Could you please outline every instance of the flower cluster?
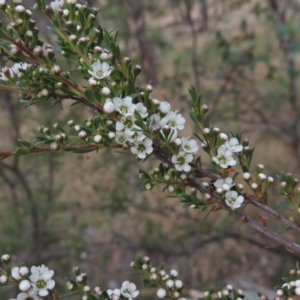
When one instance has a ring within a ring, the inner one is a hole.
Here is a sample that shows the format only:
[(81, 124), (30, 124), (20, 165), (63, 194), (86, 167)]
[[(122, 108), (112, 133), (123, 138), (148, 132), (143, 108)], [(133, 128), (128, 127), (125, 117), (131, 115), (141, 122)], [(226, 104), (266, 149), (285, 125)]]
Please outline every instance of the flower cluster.
[(67, 282), (67, 286), (68, 290), (72, 292), (76, 292), (83, 295), (82, 300), (94, 299), (96, 295), (97, 299), (106, 300), (131, 300), (135, 298), (139, 295), (139, 291), (137, 289), (135, 284), (128, 281), (124, 281), (120, 289), (116, 288), (112, 290), (113, 289), (107, 289), (103, 290), (98, 286), (94, 287), (94, 293), (89, 285), (87, 285), (87, 277), (88, 277), (86, 273), (80, 273), (80, 269), (78, 267), (74, 267), (73, 270), (75, 276), (75, 280), (71, 280)]
[(207, 291), (203, 293), (203, 297), (202, 299), (206, 300), (215, 299), (234, 300), (241, 300), (245, 298), (245, 295), (244, 295), (242, 290), (238, 289), (239, 290), (234, 290), (232, 286), (233, 285), (228, 284), (224, 289), (220, 290), (216, 290), (212, 289), (211, 291)]
[[(21, 292), (18, 294), (17, 299), (9, 299), (12, 300), (25, 300), (27, 299), (38, 300), (42, 297), (48, 296), (52, 291), (55, 285), (55, 282), (52, 278), (55, 272), (43, 265), (37, 267), (33, 265), (30, 270), (27, 266), (15, 267), (11, 268), (11, 273), (6, 273), (0, 269), (2, 274), (0, 277), (0, 281), (2, 284), (13, 283), (18, 283), (19, 288)], [(1, 260), (8, 266), (10, 262), (10, 257), (8, 254), (3, 254)]]
[(222, 145), (217, 149), (217, 156), (213, 157), (213, 161), (222, 168), (226, 169), (227, 168), (236, 165), (236, 161), (233, 157), (233, 154), (239, 152), (243, 150), (243, 146), (239, 144), (239, 143), (238, 139), (233, 137), (228, 142), (228, 140)]
[(22, 70), (26, 70), (28, 66), (28, 64), (23, 62), (18, 62), (20, 63), (16, 63), (10, 68), (6, 67), (2, 68), (2, 72), (0, 72), (0, 80), (5, 81), (13, 80), (15, 75), (18, 76), (20, 73), (20, 69)]

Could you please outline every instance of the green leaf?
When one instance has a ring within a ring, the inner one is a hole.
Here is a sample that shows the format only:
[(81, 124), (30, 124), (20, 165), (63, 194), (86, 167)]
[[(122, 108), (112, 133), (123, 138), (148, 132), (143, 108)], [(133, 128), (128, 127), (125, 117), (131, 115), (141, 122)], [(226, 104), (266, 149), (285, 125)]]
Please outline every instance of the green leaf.
[(84, 91), (84, 95), (86, 99), (92, 102), (95, 102), (97, 100), (95, 96), (93, 91), (89, 89), (87, 89)]
[(278, 204), (282, 207), (293, 212), (294, 212), (296, 211), (292, 208), (294, 207), (291, 207), (288, 203), (280, 201)]
[(20, 156), (18, 155), (24, 155), (29, 153), (29, 150), (28, 149), (20, 148), (16, 148), (15, 152), (14, 150), (14, 155)]
[(30, 149), (34, 148), (34, 145), (29, 142), (25, 141), (21, 139), (18, 139), (19, 143), (23, 146), (28, 148), (32, 148)]
[(47, 26), (47, 29), (52, 33), (57, 36), (59, 36), (59, 34), (56, 28), (55, 28), (51, 26)]
[(146, 279), (144, 279), (142, 280), (143, 284), (144, 289), (145, 288), (154, 287), (158, 287), (158, 285), (154, 282), (152, 280)]
[(70, 297), (80, 294), (79, 292), (68, 292), (64, 293), (60, 295), (59, 294), (59, 299)]
[(94, 148), (79, 148), (74, 147), (70, 148), (63, 149), (65, 150), (63, 151), (67, 151), (75, 153), (86, 153), (91, 152), (97, 150), (93, 147)]
[(87, 295), (89, 300), (98, 300), (100, 299), (96, 296), (92, 294), (89, 294)]

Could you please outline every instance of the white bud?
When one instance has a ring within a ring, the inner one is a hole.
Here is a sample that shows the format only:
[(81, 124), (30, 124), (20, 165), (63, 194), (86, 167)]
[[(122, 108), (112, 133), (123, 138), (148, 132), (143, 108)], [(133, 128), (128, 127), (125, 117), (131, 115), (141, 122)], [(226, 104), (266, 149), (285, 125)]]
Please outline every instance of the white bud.
[(97, 86), (98, 84), (98, 83), (92, 76), (90, 79), (89, 77), (89, 81), (88, 79), (90, 85), (93, 86)]
[(110, 139), (114, 139), (116, 135), (114, 132), (110, 132), (109, 131), (108, 136)]
[(103, 107), (104, 111), (105, 112), (109, 114), (112, 113), (115, 109), (115, 105), (111, 102), (106, 102)]
[(212, 132), (219, 133), (220, 131), (221, 130), (217, 127), (214, 127), (212, 130), (214, 131)]
[(181, 280), (176, 280), (175, 282), (175, 286), (177, 289), (181, 289), (183, 286), (183, 284)]
[(25, 11), (25, 7), (21, 5), (17, 5), (15, 8), (16, 11), (20, 13), (24, 12)]
[(81, 130), (81, 126), (80, 125), (76, 125), (75, 124), (74, 129), (79, 132)]
[(170, 271), (170, 275), (173, 277), (177, 277), (178, 275), (178, 274), (177, 270), (174, 270), (174, 269)]
[(237, 184), (237, 186), (239, 190), (243, 190), (244, 188), (243, 184)]
[(219, 136), (221, 140), (226, 141), (228, 138), (228, 136), (224, 133), (220, 133)]
[(172, 288), (174, 285), (174, 281), (170, 279), (168, 281), (167, 279), (166, 285), (170, 288)]
[(106, 96), (110, 95), (111, 92), (109, 88), (108, 87), (104, 87), (101, 89), (101, 93)]
[(268, 177), (263, 173), (259, 173), (258, 176), (261, 180), (264, 180)]
[(88, 286), (84, 286), (84, 290), (83, 288), (84, 292), (89, 293), (91, 290), (92, 289)]
[(232, 285), (228, 284), (227, 286), (226, 284), (226, 289), (230, 291), (234, 290), (233, 289)]
[(296, 295), (300, 295), (300, 287), (297, 287), (295, 290)]
[(262, 170), (263, 168), (264, 170), (264, 165), (262, 164), (258, 164), (257, 167)]
[(159, 273), (161, 277), (165, 276), (166, 274), (167, 273), (163, 270), (160, 270)]
[(251, 174), (247, 172), (243, 173), (243, 179), (245, 180), (249, 180), (251, 178)]
[(217, 194), (223, 194), (224, 192), (223, 188), (217, 188), (216, 191)]
[(5, 254), (1, 256), (1, 260), (4, 262), (7, 262), (11, 260), (11, 256), (9, 254)]
[(108, 60), (109, 59), (109, 55), (107, 53), (103, 52), (102, 54), (101, 52), (100, 59), (103, 60)]
[(283, 291), (284, 290), (279, 289), (276, 291), (276, 295), (281, 296), (284, 294)]
[(251, 186), (252, 189), (254, 190), (258, 188), (258, 184), (256, 183), (252, 183)]
[(170, 192), (174, 192), (175, 188), (174, 190), (174, 186), (170, 185), (169, 187), (168, 185), (168, 191)]
[(161, 101), (163, 102), (160, 102), (159, 110), (163, 113), (166, 114), (170, 111), (171, 107), (169, 103), (165, 101)]
[(143, 264), (142, 267), (143, 270), (147, 270), (148, 269), (148, 265), (147, 264)]
[(155, 281), (156, 279), (157, 281), (157, 274), (153, 273), (150, 275), (150, 278)]
[(29, 280), (22, 280), (19, 284), (19, 289), (23, 292), (25, 292), (29, 290), (31, 286), (31, 284)]
[(1, 275), (0, 278), (0, 283), (5, 284), (9, 281), (7, 280), (9, 279), (7, 275)]
[(166, 292), (165, 289), (161, 288), (159, 289), (158, 289), (157, 293), (157, 297), (162, 298), (164, 298), (166, 296)]
[(94, 138), (94, 142), (99, 143), (101, 142), (102, 138), (102, 136), (100, 135), (95, 135)]
[(273, 183), (274, 182), (274, 178), (270, 176), (268, 178), (267, 176), (267, 180), (269, 183)]
[(182, 142), (181, 138), (176, 138), (174, 142), (177, 146), (179, 146), (183, 143)]
[(29, 270), (26, 266), (22, 266), (19, 270), (19, 275), (22, 277), (27, 276), (29, 274)]
[(204, 128), (203, 130), (203, 134), (209, 134), (210, 133), (210, 129), (208, 128)]
[(160, 101), (156, 99), (152, 99), (152, 102), (155, 106), (159, 106), (160, 105)]
[(87, 137), (87, 132), (83, 130), (81, 130), (78, 134), (79, 137), (83, 139)]

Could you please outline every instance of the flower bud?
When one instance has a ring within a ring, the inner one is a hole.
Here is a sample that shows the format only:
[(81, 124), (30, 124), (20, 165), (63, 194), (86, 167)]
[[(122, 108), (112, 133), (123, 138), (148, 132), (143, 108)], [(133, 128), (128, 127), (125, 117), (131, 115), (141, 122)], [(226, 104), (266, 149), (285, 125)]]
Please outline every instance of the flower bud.
[[(58, 75), (61, 73), (61, 69), (58, 65), (54, 65), (51, 70), (53, 74)], [(49, 50), (48, 48), (47, 50)]]
[(228, 140), (228, 136), (224, 133), (220, 133), (219, 135), (220, 139), (224, 141)]
[(114, 103), (110, 102), (106, 102), (103, 107), (103, 109), (105, 113), (109, 114), (115, 111), (115, 107)]
[(136, 76), (140, 74), (142, 70), (141, 66), (139, 65), (135, 65), (133, 69), (133, 71), (135, 75)]
[(22, 266), (19, 270), (19, 275), (22, 277), (24, 277), (28, 275), (29, 274), (29, 270), (28, 267), (24, 266)]
[(169, 103), (165, 101), (161, 101), (163, 102), (160, 102), (159, 109), (163, 114), (166, 114), (170, 111), (171, 107)]
[(210, 133), (210, 129), (209, 128), (205, 128), (202, 130), (203, 134), (204, 135), (208, 135)]
[(7, 275), (1, 275), (0, 278), (0, 283), (5, 284), (7, 283), (9, 279)]
[(110, 95), (111, 92), (109, 88), (108, 87), (104, 87), (101, 89), (101, 93), (106, 96)]
[(8, 254), (5, 254), (1, 256), (1, 260), (4, 262), (10, 262), (11, 258), (12, 257)]
[(22, 280), (19, 284), (19, 288), (22, 292), (26, 292), (30, 289), (31, 285), (31, 284), (29, 280)]
[(59, 144), (55, 142), (53, 143), (51, 143), (50, 147), (52, 151), (56, 151), (59, 150)]

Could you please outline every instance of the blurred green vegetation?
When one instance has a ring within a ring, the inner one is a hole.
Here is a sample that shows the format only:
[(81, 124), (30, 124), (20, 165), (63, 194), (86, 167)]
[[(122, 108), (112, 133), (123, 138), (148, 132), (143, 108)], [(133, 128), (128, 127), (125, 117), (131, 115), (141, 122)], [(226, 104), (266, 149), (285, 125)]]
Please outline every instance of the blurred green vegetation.
[[(91, 286), (105, 282), (111, 287), (119, 285), (128, 275), (130, 261), (138, 254), (147, 254), (157, 264), (164, 262), (168, 267), (177, 268), (188, 289), (202, 290), (221, 283), (233, 282), (243, 288), (243, 284), (256, 281), (263, 285), (274, 285), (281, 272), (294, 265), (294, 257), (255, 232), (249, 230), (229, 216), (218, 213), (211, 215), (203, 222), (204, 217), (193, 210), (178, 207), (176, 199), (168, 198), (158, 189), (143, 194), (139, 193), (138, 167), (146, 169), (155, 166), (155, 159), (139, 166), (132, 155), (104, 151), (87, 156), (62, 153), (8, 159), (0, 163), (0, 185), (1, 189), (0, 214), (0, 253), (13, 253), (15, 264), (25, 261), (28, 265), (44, 263), (55, 270), (58, 290), (63, 291), (64, 276), (70, 276), (73, 265), (79, 265), (91, 278)], [(109, 29), (120, 28), (119, 40), (125, 56), (130, 56), (134, 62), (142, 65), (144, 72), (141, 81), (153, 84), (156, 99), (171, 101), (172, 109), (181, 109), (187, 118), (189, 108), (187, 88), (192, 83), (202, 92), (203, 98), (210, 108), (211, 123), (227, 132), (243, 129), (252, 146), (256, 145), (255, 162), (267, 165), (266, 173), (274, 175), (282, 170), (297, 174), (300, 164), (300, 141), (299, 56), (300, 6), (297, 1), (188, 0), (104, 1), (87, 1), (100, 9), (98, 17), (101, 24)], [(65, 105), (63, 110), (42, 106), (24, 109), (18, 102), (17, 95), (1, 91), (1, 151), (13, 149), (19, 136), (23, 139), (32, 138), (39, 124), (51, 127), (57, 121), (63, 125), (71, 118), (79, 121), (93, 113), (87, 109), (78, 111)], [(268, 203), (276, 208), (278, 196), (274, 193), (274, 197)], [(44, 28), (44, 20), (38, 20), (42, 32), (49, 37)], [(190, 121), (185, 133), (191, 134), (194, 130)], [(7, 291), (0, 289), (0, 298), (7, 298)]]

